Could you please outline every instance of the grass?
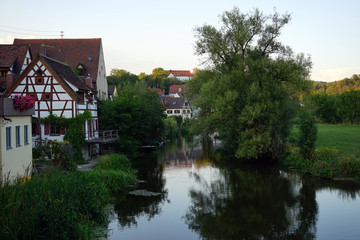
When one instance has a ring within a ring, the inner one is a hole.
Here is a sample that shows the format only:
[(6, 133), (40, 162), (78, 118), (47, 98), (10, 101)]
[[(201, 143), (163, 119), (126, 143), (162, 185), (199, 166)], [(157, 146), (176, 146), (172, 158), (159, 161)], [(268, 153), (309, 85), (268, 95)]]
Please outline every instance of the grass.
[[(309, 157), (305, 158), (299, 153), (299, 148), (294, 145), (290, 148), (290, 155), (283, 161), (287, 164), (294, 166), (304, 172), (312, 175), (326, 178), (345, 177), (351, 177), (360, 182), (360, 125), (341, 125), (319, 124), (318, 127), (318, 137), (316, 143), (316, 149), (314, 154)], [(290, 137), (295, 143), (300, 130), (295, 128), (292, 132)]]
[(354, 156), (360, 156), (360, 125), (338, 125), (322, 124), (318, 124), (318, 138), (316, 143), (316, 147), (321, 147), (336, 148), (347, 155)]
[(35, 175), (31, 178), (21, 179), (11, 185), (8, 181), (0, 186), (0, 239), (89, 239), (93, 239), (95, 233), (93, 229), (100, 225), (106, 224), (108, 219), (106, 206), (111, 200), (109, 192), (117, 192), (127, 188), (127, 186), (136, 182), (135, 171), (131, 169), (130, 162), (125, 156), (114, 154), (100, 157), (98, 163), (91, 172), (65, 171), (54, 168), (54, 170), (43, 175), (39, 174)]

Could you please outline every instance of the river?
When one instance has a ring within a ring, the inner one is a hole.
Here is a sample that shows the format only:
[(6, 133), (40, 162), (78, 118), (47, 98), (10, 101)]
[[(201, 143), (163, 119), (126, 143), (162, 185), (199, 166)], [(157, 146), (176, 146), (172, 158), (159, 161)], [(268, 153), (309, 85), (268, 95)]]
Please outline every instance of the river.
[(229, 169), (216, 166), (209, 159), (209, 147), (193, 147), (184, 140), (180, 140), (167, 145), (156, 154), (150, 154), (146, 160), (137, 163), (139, 178), (145, 181), (136, 188), (162, 194), (150, 197), (129, 195), (125, 197), (120, 195), (114, 209), (109, 226), (109, 239), (120, 239), (124, 240), (139, 239), (153, 240), (170, 239), (282, 239), (342, 239), (351, 240), (360, 239), (360, 203), (359, 199), (360, 185), (352, 182), (340, 182), (328, 181), (301, 175), (289, 170), (278, 167), (265, 166), (261, 167), (249, 166)]

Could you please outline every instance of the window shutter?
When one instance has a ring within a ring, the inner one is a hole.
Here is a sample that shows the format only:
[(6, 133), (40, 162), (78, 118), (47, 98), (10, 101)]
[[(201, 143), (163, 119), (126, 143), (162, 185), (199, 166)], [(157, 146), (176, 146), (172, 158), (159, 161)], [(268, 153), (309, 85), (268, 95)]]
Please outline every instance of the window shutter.
[(65, 127), (64, 127), (60, 129), (60, 134), (63, 135), (65, 134)]
[(46, 123), (45, 126), (45, 135), (49, 135), (50, 131), (50, 123)]

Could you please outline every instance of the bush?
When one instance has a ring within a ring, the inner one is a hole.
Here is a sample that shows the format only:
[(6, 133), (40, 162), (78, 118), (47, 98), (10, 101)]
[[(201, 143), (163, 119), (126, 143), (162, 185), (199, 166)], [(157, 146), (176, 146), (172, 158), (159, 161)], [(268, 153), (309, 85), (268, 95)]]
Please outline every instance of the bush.
[(41, 176), (36, 176), (26, 183), (19, 181), (13, 185), (4, 185), (0, 190), (0, 233), (0, 239), (89, 239), (92, 234), (92, 228), (95, 223), (102, 223), (106, 221), (106, 216), (105, 208), (109, 195), (104, 183), (97, 178), (90, 178), (88, 175), (81, 172), (75, 172), (66, 174), (57, 172)]
[(115, 154), (111, 154), (109, 155), (104, 155), (100, 157), (93, 171), (89, 173), (92, 178), (96, 178), (103, 183), (104, 183), (110, 192), (116, 192), (125, 189), (129, 185), (135, 183), (136, 181), (134, 170), (131, 169), (131, 165), (129, 159), (125, 155)]
[(41, 148), (35, 147), (37, 148), (33, 148), (32, 151), (32, 155), (33, 159), (37, 159), (41, 157), (41, 150), (42, 152)]
[(130, 161), (125, 155), (115, 154), (110, 154), (108, 155), (104, 155), (100, 157), (95, 167), (95, 169), (112, 170), (119, 170), (127, 172), (131, 170), (131, 166)]
[(53, 160), (54, 164), (55, 164), (68, 171), (72, 171), (76, 170), (77, 166), (77, 165), (74, 161), (74, 153), (72, 145), (68, 142), (67, 141), (61, 142), (54, 140), (53, 143), (52, 147), (52, 151), (54, 158)]

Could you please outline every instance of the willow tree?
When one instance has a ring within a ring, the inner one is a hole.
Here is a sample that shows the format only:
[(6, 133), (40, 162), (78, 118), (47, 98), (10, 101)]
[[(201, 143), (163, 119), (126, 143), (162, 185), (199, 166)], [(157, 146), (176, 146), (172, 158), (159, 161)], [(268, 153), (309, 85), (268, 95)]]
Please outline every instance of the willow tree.
[(237, 7), (232, 10), (224, 12), (220, 19), (222, 26), (218, 29), (213, 26), (207, 25), (195, 28), (196, 38), (196, 54), (204, 58), (207, 69), (199, 72), (189, 84), (191, 89), (189, 95), (200, 110), (198, 119), (198, 127), (206, 134), (217, 132), (226, 145), (232, 150), (237, 158), (251, 159), (265, 157), (276, 159), (281, 152), (291, 127), (294, 116), (299, 105), (299, 98), (304, 91), (310, 90), (310, 81), (307, 81), (311, 67), (311, 59), (302, 54), (294, 55), (290, 47), (284, 45), (278, 40), (282, 29), (290, 21), (290, 14), (281, 15), (276, 12), (271, 15), (265, 15), (257, 9), (250, 13), (246, 14), (241, 13)]

